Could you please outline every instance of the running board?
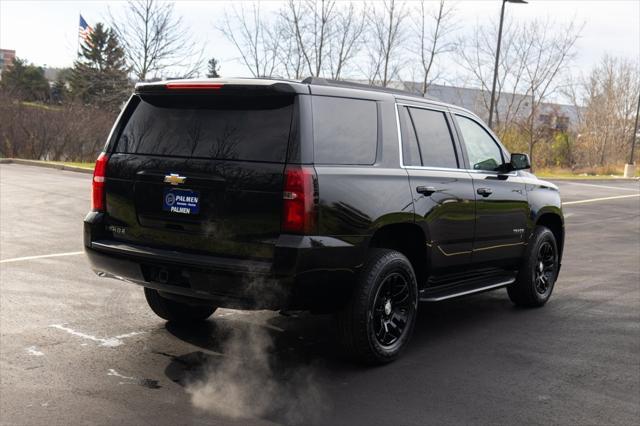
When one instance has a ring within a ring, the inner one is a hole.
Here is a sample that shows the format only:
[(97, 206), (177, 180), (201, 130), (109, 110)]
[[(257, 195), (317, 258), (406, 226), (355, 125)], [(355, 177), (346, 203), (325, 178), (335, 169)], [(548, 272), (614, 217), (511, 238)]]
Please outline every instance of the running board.
[(468, 283), (452, 286), (448, 286), (445, 288), (436, 288), (424, 290), (420, 292), (420, 302), (436, 302), (459, 297), (491, 290), (508, 286), (514, 283), (516, 279), (515, 278), (503, 279), (492, 284), (485, 282), (481, 284), (475, 283)]

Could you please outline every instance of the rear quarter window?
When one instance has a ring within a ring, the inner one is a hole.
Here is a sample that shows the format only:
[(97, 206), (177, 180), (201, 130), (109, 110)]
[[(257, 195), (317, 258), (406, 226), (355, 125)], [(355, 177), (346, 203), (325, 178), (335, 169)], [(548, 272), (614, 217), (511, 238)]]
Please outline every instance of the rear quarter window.
[(318, 164), (347, 165), (370, 165), (375, 162), (377, 145), (377, 105), (375, 101), (344, 98), (315, 96), (312, 98), (313, 118), (314, 150), (314, 162)]
[(250, 96), (164, 95), (148, 95), (143, 98), (137, 97), (131, 101), (137, 103), (116, 144), (115, 152), (134, 154), (250, 161), (285, 162), (293, 109), (293, 97), (267, 96), (256, 97)]

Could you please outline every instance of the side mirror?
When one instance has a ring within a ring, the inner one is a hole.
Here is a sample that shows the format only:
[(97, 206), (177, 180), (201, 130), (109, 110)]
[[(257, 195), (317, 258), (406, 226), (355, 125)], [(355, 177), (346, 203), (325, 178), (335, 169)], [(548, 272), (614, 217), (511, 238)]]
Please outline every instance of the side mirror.
[(511, 170), (516, 171), (514, 170), (519, 170), (530, 169), (531, 167), (530, 161), (528, 155), (519, 153), (512, 153), (511, 156), (509, 165)]

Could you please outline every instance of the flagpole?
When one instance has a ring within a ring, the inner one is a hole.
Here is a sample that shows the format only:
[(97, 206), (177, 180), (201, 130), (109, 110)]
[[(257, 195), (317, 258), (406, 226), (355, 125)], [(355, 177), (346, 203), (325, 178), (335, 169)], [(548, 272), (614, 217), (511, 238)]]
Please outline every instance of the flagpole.
[[(77, 53), (76, 59), (77, 61), (80, 56), (80, 37), (79, 30), (77, 32), (77, 48), (76, 55)], [(78, 23), (80, 22), (81, 12), (79, 12), (79, 18)], [(78, 27), (79, 28), (79, 24)]]

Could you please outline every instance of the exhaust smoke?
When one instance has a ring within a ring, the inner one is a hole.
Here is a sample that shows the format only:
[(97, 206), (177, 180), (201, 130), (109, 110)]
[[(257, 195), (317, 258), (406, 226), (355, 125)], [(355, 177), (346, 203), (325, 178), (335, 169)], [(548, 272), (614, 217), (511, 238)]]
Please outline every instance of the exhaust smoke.
[(276, 351), (274, 337), (267, 328), (254, 324), (244, 324), (248, 326), (234, 326), (228, 338), (222, 345), (222, 356), (213, 358), (204, 367), (203, 377), (186, 385), (186, 391), (190, 394), (192, 404), (196, 407), (211, 413), (233, 418), (263, 418), (286, 424), (309, 424), (318, 423), (327, 411), (326, 399), (316, 381), (314, 371), (311, 366), (284, 360), (286, 354)]

